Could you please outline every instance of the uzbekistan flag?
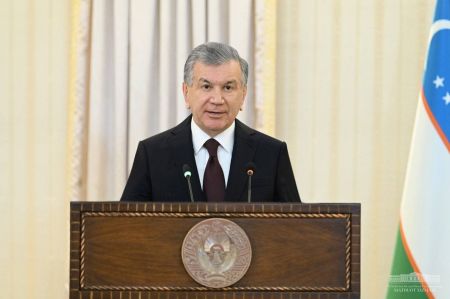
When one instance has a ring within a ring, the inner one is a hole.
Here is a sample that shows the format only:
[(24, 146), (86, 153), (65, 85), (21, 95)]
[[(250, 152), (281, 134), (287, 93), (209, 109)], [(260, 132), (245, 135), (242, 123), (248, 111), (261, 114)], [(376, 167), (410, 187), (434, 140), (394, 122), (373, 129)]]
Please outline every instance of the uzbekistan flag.
[(430, 32), (428, 51), (422, 89), (419, 99), (401, 207), (399, 232), (389, 284), (387, 298), (450, 298), (450, 0), (437, 0), (435, 16)]

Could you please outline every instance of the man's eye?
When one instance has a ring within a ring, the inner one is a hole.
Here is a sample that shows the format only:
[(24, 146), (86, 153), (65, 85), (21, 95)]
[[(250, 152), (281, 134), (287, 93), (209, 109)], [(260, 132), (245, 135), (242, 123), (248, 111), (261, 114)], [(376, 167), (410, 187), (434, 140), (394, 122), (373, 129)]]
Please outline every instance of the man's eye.
[(210, 89), (210, 85), (205, 85), (207, 84), (201, 86), (201, 88), (205, 90), (209, 90)]
[(234, 87), (228, 85), (223, 88), (227, 91), (231, 91), (233, 88)]

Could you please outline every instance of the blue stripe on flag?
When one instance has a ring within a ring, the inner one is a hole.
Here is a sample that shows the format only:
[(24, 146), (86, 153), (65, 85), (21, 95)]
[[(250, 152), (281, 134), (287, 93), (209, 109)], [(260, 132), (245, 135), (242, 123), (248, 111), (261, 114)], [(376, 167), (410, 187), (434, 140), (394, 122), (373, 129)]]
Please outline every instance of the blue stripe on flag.
[[(436, 124), (439, 126), (442, 132), (441, 137), (447, 139), (443, 142), (450, 145), (450, 28), (443, 28), (435, 33), (430, 42), (428, 53), (427, 67), (426, 67), (423, 85), (424, 95)], [(436, 16), (446, 16), (447, 21), (450, 21), (450, 0), (438, 1), (436, 13)], [(441, 18), (434, 21), (443, 20)]]
[(450, 1), (448, 0), (438, 0), (436, 7), (434, 21), (440, 20), (441, 19), (445, 19), (449, 20), (450, 18)]

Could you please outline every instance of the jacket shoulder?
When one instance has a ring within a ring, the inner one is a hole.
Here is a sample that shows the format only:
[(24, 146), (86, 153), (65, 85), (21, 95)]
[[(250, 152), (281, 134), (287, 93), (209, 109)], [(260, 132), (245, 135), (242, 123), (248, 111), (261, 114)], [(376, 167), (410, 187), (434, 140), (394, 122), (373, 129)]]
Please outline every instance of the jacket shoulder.
[(148, 146), (153, 144), (160, 143), (167, 139), (168, 138), (173, 135), (172, 132), (173, 128), (172, 128), (165, 131), (164, 131), (140, 141), (140, 143), (141, 143)]
[(254, 129), (246, 125), (240, 121), (236, 120), (236, 124), (240, 131), (241, 132), (245, 135), (247, 135), (259, 143), (267, 145), (278, 146), (282, 146), (285, 142)]
[(166, 141), (172, 137), (176, 135), (183, 135), (183, 136), (190, 133), (190, 120), (191, 116), (185, 119), (185, 120), (174, 127), (147, 138), (139, 142), (142, 144), (146, 147), (157, 145), (162, 145), (166, 144)]

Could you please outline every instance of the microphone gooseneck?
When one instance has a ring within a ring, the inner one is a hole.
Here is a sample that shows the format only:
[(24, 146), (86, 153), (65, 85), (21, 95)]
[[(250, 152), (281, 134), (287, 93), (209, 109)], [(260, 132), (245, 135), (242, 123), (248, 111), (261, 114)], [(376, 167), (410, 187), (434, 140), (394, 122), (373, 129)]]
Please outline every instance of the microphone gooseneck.
[(252, 162), (250, 162), (246, 164), (245, 171), (248, 177), (248, 185), (247, 200), (249, 204), (251, 201), (251, 188), (252, 176), (254, 175), (256, 168), (255, 164)]
[(189, 191), (191, 202), (194, 202), (193, 192), (192, 191), (192, 187), (190, 179), (192, 175), (191, 169), (189, 165), (188, 164), (184, 164), (183, 167), (183, 173), (185, 178), (187, 179)]

